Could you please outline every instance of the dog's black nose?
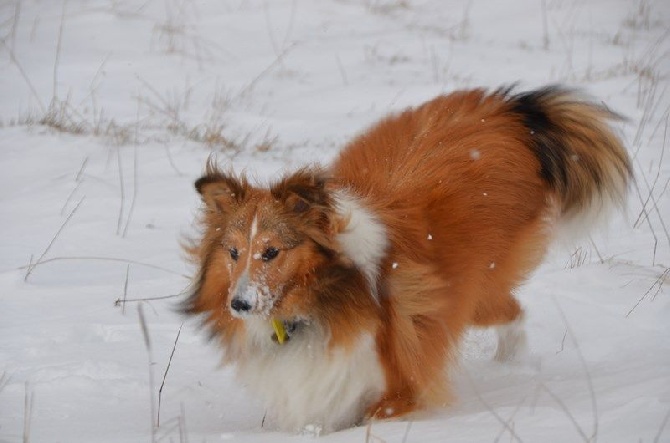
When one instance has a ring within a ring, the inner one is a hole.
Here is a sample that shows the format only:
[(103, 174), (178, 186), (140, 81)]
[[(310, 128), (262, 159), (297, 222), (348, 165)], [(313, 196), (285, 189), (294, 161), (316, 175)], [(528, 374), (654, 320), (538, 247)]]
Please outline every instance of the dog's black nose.
[(240, 299), (238, 298), (234, 298), (231, 302), (231, 307), (234, 311), (241, 312), (245, 312), (251, 310), (251, 304), (245, 300)]

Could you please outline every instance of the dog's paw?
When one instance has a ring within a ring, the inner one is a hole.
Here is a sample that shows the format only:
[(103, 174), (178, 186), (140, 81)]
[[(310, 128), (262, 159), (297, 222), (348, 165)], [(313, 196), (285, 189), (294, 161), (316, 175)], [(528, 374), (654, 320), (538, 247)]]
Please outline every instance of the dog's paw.
[(516, 364), (525, 366), (527, 365), (535, 367), (539, 366), (539, 357), (533, 353), (529, 349), (525, 330), (522, 321), (516, 321), (509, 324), (497, 327), (498, 342), (496, 352), (494, 358), (497, 362)]
[[(498, 331), (498, 344), (494, 358), (498, 362), (518, 366), (531, 367), (539, 370), (541, 364), (541, 358), (529, 348), (525, 332), (523, 329), (519, 329), (512, 328)], [(508, 325), (502, 328), (510, 328)]]
[(498, 343), (494, 359), (499, 362), (513, 362), (522, 358), (529, 353), (525, 331), (511, 326), (503, 326), (499, 327), (498, 336)]
[(366, 420), (382, 420), (396, 418), (407, 414), (415, 410), (415, 406), (414, 402), (404, 398), (386, 398), (386, 397), (369, 407), (366, 416)]

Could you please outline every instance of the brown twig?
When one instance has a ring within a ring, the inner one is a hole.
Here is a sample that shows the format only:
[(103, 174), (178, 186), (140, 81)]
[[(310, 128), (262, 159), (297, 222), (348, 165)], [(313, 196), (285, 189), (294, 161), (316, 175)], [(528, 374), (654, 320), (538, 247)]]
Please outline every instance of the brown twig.
[(185, 408), (184, 404), (182, 401), (180, 404), (179, 428), (180, 443), (188, 443), (188, 437), (186, 429)]
[(34, 391), (30, 390), (29, 382), (25, 381), (25, 385), (24, 408), (24, 418), (23, 439), (23, 443), (30, 443), (30, 438), (31, 424), (33, 408), (34, 400)]
[(477, 398), (484, 406), (491, 415), (509, 432), (511, 437), (515, 439), (519, 443), (523, 443), (523, 441), (520, 437), (515, 431), (513, 427), (496, 412), (488, 402), (486, 402), (479, 392), (472, 378), (468, 372), (464, 370), (464, 374), (465, 374), (472, 388), (474, 393)]
[(588, 443), (592, 441), (586, 434), (582, 428), (577, 422), (573, 414), (569, 410), (563, 401), (547, 386), (543, 382), (539, 381), (539, 387), (543, 390), (556, 402), (566, 415), (577, 431), (584, 441)]
[(62, 46), (62, 40), (65, 18), (67, 0), (63, 0), (62, 4), (61, 17), (57, 41), (56, 52), (54, 63), (53, 74), (52, 101), (51, 105), (53, 106), (56, 104), (58, 97), (58, 69), (59, 65)]
[(160, 417), (162, 396), (162, 392), (165, 385), (166, 380), (176, 349), (177, 344), (180, 336), (183, 325), (183, 322), (179, 328), (177, 333), (171, 353), (166, 367), (158, 393), (158, 399), (157, 422), (157, 427), (161, 426), (160, 425)]
[(576, 349), (577, 354), (586, 376), (586, 380), (590, 396), (593, 416), (593, 428), (592, 435), (586, 439), (586, 441), (595, 443), (597, 440), (599, 424), (598, 415), (598, 410), (595, 392), (593, 385), (592, 378), (585, 359), (578, 342), (563, 310), (555, 297), (551, 297), (565, 325), (567, 333)]
[(26, 281), (36, 267), (44, 262), (43, 259), (48, 252), (51, 248), (60, 234), (79, 208), (83, 201), (84, 201), (85, 197), (82, 198), (75, 207), (70, 213), (55, 234), (43, 252), (35, 262), (31, 262), (28, 266), (27, 271), (24, 277), (24, 281)]
[(661, 423), (658, 431), (654, 438), (653, 443), (660, 443), (660, 438), (667, 424), (670, 419), (670, 409), (669, 409)]
[(10, 60), (14, 65), (17, 69), (30, 89), (33, 96), (37, 102), (43, 114), (47, 112), (46, 108), (35, 88), (33, 84), (30, 80), (26, 72), (16, 57), (13, 49), (6, 43), (4, 39), (0, 39), (0, 43), (8, 50), (10, 56)]
[(65, 211), (71, 200), (74, 195), (79, 188), (82, 182), (82, 177), (85, 169), (88, 162), (89, 157), (87, 155), (83, 161), (75, 177), (75, 181), (76, 185), (75, 186), (66, 199), (66, 200), (61, 209), (61, 215), (64, 215)]
[[(127, 294), (129, 278), (129, 274), (130, 264), (128, 264), (126, 269), (126, 273), (125, 278), (123, 290), (123, 299), (120, 304), (121, 304), (122, 308), (122, 314), (125, 315), (125, 305), (127, 298)], [(119, 305), (119, 300), (115, 303), (115, 305)]]
[(143, 302), (161, 300), (178, 297), (184, 294), (179, 294), (173, 294), (165, 296), (161, 296), (142, 298), (132, 299), (128, 299), (124, 298), (123, 300), (119, 299), (115, 300), (115, 307), (120, 305), (125, 307), (125, 303), (138, 302)]
[(119, 181), (120, 195), (120, 204), (118, 217), (117, 222), (117, 235), (121, 234), (125, 203), (125, 189), (123, 171), (121, 155), (121, 150), (119, 146), (116, 150), (117, 156), (117, 164)]
[(33, 263), (31, 258), (31, 263), (17, 268), (18, 270), (34, 268), (34, 267), (52, 262), (61, 261), (81, 260), (104, 261), (118, 262), (132, 264), (146, 267), (166, 272), (174, 275), (178, 275), (188, 279), (190, 278), (188, 275), (182, 274), (173, 270), (148, 263), (132, 260), (122, 258), (110, 257), (84, 256), (67, 256), (63, 257), (55, 257), (48, 259), (40, 260), (39, 263)]
[(670, 273), (670, 268), (666, 268), (663, 273), (659, 276), (649, 288), (638, 300), (633, 307), (629, 310), (625, 316), (626, 318), (630, 316), (633, 311), (645, 300), (648, 294), (650, 294), (653, 289), (657, 286), (656, 291), (652, 297), (652, 301), (656, 296), (662, 289), (663, 285), (665, 281), (668, 277)]
[(133, 149), (133, 191), (130, 205), (127, 216), (125, 225), (122, 232), (122, 237), (125, 238), (127, 234), (128, 230), (134, 211), (137, 198), (138, 190), (138, 160), (137, 137), (137, 126), (139, 126), (139, 102), (138, 105), (138, 121), (136, 127), (135, 139), (135, 143)]
[(148, 359), (149, 383), (150, 405), (151, 442), (156, 443), (156, 425), (154, 421), (155, 413), (155, 403), (153, 393), (154, 378), (153, 369), (152, 346), (148, 329), (143, 310), (143, 304), (138, 304), (138, 315)]
[(406, 443), (411, 429), (413, 424), (413, 420), (412, 422), (411, 420), (407, 422), (407, 424), (404, 435), (403, 436), (402, 443)]

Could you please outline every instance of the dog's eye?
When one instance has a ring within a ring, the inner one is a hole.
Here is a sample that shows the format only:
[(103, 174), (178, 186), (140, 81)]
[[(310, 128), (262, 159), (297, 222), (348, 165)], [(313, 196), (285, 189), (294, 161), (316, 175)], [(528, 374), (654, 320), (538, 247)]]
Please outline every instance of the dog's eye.
[(261, 257), (263, 261), (268, 261), (274, 259), (279, 254), (279, 250), (277, 248), (271, 247), (265, 250)]
[(230, 248), (229, 251), (231, 258), (235, 261), (237, 261), (239, 257), (239, 254), (237, 249), (233, 247), (234, 248)]

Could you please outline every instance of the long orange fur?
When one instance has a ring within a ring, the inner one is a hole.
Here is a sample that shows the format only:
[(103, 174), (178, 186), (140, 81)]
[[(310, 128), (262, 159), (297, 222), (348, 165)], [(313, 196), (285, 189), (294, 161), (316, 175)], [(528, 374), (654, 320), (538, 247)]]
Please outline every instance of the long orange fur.
[[(244, 343), (245, 321), (232, 316), (228, 308), (231, 284), (228, 252), (219, 245), (239, 224), (250, 225), (253, 212), (266, 226), (262, 227), (287, 248), (284, 255), (301, 264), (298, 270), (287, 261), (283, 272), (270, 275), (292, 289), (280, 297), (270, 316), (285, 319), (307, 315), (329, 332), (328, 348), (349, 349), (362, 331), (374, 335), (376, 352), (384, 372), (385, 388), (381, 394), (364, 405), (365, 416), (387, 418), (446, 403), (450, 397), (445, 370), (466, 327), (501, 325), (517, 320), (523, 312), (513, 293), (529, 272), (539, 264), (550, 241), (553, 226), (564, 221), (577, 221), (588, 212), (598, 212), (607, 202), (624, 200), (631, 164), (623, 146), (606, 123), (616, 116), (603, 107), (586, 102), (568, 90), (550, 88), (514, 95), (508, 90), (456, 92), (387, 118), (351, 142), (327, 170), (307, 168), (283, 178), (268, 189), (251, 186), (245, 179), (221, 171), (211, 164), (197, 186), (206, 204), (203, 216), (204, 235), (190, 251), (200, 269), (192, 296), (185, 303), (186, 312), (201, 315), (225, 348), (229, 362), (243, 361), (251, 350)], [(347, 225), (346, 215), (337, 213), (332, 195), (342, 189), (357, 197), (384, 225), (388, 241), (374, 288), (369, 287), (361, 271), (343, 251), (336, 238)]]

